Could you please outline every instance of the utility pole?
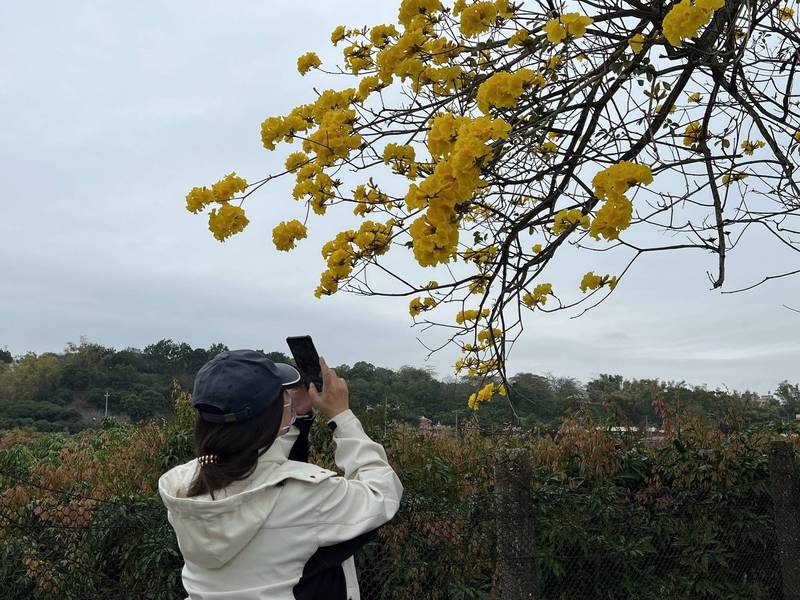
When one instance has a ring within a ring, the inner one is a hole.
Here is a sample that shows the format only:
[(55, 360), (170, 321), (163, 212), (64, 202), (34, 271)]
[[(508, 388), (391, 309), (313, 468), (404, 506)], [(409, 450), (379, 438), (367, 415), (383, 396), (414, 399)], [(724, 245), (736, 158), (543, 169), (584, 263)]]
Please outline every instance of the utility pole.
[(108, 391), (106, 391), (105, 396), (105, 412), (104, 417), (107, 417), (108, 411), (108, 401), (109, 395)]

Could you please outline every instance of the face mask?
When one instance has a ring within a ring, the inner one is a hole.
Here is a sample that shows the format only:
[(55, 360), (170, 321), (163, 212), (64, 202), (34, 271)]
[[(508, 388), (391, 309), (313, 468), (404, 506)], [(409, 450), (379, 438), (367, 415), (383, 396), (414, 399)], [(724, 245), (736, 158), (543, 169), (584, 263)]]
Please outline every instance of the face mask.
[(293, 401), (290, 400), (290, 402), (283, 405), (283, 407), (291, 406), (291, 411), (292, 415), (290, 421), (288, 425), (281, 428), (281, 433), (278, 435), (282, 435), (289, 430), (296, 420), (297, 415), (295, 409)]

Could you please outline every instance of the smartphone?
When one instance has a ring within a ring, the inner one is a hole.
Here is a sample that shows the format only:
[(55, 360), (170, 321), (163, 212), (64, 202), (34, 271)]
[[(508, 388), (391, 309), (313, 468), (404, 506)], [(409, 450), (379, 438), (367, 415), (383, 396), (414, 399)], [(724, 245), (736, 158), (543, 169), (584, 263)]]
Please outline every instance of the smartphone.
[(303, 377), (307, 385), (313, 382), (320, 393), (323, 387), (321, 370), (319, 362), (319, 356), (310, 336), (306, 335), (304, 336), (291, 336), (286, 338), (287, 343), (293, 356), (298, 369)]

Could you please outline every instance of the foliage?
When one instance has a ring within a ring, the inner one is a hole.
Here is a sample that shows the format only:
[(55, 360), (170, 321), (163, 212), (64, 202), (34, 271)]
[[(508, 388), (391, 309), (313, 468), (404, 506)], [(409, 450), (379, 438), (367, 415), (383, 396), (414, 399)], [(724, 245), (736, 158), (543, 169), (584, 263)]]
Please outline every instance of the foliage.
[[(790, 439), (800, 449), (800, 426), (773, 424), (726, 434), (707, 420), (685, 415), (665, 416), (680, 419), (679, 434), (652, 448), (635, 436), (614, 436), (584, 410), (564, 421), (554, 435), (485, 435), (471, 423), (458, 434), (423, 434), (403, 425), (375, 431), (405, 487), (400, 511), (357, 556), (363, 598), (490, 598), (496, 557), (495, 519), (499, 517), (493, 496), (495, 451), (506, 446), (529, 449), (533, 476), (530, 483), (536, 522), (536, 564), (545, 598), (601, 597), (651, 599), (681, 597), (734, 600), (776, 597), (779, 583), (772, 514), (768, 493), (767, 450), (770, 439)], [(103, 429), (68, 436), (15, 430), (0, 434), (0, 513), (3, 518), (0, 586), (15, 593), (10, 598), (55, 597), (57, 587), (78, 597), (136, 596), (146, 598), (182, 598), (180, 552), (154, 487), (159, 473), (191, 458), (194, 416), (189, 397), (176, 388), (173, 393), (175, 411), (168, 419), (132, 425), (106, 419)], [(332, 466), (331, 432), (319, 421), (312, 431), (312, 461)]]

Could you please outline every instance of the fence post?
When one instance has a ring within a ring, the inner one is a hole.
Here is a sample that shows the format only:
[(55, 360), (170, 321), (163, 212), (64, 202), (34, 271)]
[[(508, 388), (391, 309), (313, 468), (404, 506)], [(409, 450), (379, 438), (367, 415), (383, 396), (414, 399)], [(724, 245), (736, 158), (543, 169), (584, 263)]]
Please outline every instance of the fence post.
[(527, 449), (498, 449), (495, 454), (495, 491), (497, 544), (496, 587), (497, 597), (506, 600), (528, 600), (537, 598), (537, 577), (534, 555), (534, 526), (533, 503), (530, 492), (531, 470)]
[(775, 517), (775, 526), (782, 578), (784, 600), (800, 600), (800, 487), (795, 461), (795, 453), (793, 447), (788, 441), (772, 441), (770, 449), (769, 462), (772, 495)]

